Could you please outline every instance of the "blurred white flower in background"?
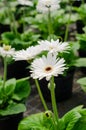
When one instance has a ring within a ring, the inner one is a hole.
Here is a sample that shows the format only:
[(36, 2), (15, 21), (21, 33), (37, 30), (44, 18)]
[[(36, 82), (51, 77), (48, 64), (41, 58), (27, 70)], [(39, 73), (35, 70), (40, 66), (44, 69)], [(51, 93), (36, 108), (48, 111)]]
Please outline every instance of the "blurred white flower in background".
[(33, 77), (33, 79), (37, 79), (37, 77), (40, 81), (42, 78), (46, 78), (46, 80), (51, 80), (49, 79), (53, 76), (58, 76), (59, 74), (63, 74), (64, 70), (66, 69), (65, 64), (66, 66), (65, 61), (62, 57), (61, 59), (55, 57), (57, 56), (53, 54), (53, 55), (49, 53), (48, 53), (47, 57), (45, 56), (40, 57), (42, 58), (38, 58), (33, 61), (31, 65), (31, 74), (32, 72), (31, 77)]
[(25, 51), (24, 49), (19, 51), (16, 51), (14, 55), (14, 58), (12, 58), (16, 60), (14, 61), (24, 60), (28, 61), (32, 59), (37, 55), (41, 53), (42, 50), (41, 50), (39, 46), (30, 46), (32, 47), (28, 47)]
[(0, 54), (2, 57), (6, 57), (4, 56), (8, 57), (13, 56), (15, 52), (15, 48), (11, 48), (11, 46), (9, 45), (4, 45), (4, 43), (2, 47), (0, 47)]
[(49, 53), (57, 53), (57, 55), (60, 51), (62, 53), (63, 52), (67, 52), (70, 48), (69, 43), (67, 42), (60, 42), (59, 39), (55, 40), (51, 39), (51, 41), (46, 40), (38, 41), (40, 48), (46, 51), (49, 51)]
[(49, 11), (50, 9), (51, 12), (56, 10), (60, 8), (60, 3), (59, 5), (60, 0), (38, 0), (37, 9), (38, 11), (44, 13)]
[(32, 2), (29, 0), (18, 0), (18, 2), (20, 5), (33, 6), (33, 2)]

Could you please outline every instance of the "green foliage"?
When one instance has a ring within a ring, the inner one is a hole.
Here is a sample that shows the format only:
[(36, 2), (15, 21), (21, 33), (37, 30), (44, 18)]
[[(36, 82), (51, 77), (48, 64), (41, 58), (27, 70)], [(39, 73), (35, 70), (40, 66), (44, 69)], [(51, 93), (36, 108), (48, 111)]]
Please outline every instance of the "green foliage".
[(82, 34), (77, 34), (76, 37), (79, 42), (80, 46), (80, 49), (85, 51), (86, 47), (86, 34), (84, 33)]
[(84, 26), (83, 29), (84, 32), (81, 34), (76, 34), (76, 39), (77, 39), (80, 46), (80, 49), (85, 51), (86, 47), (86, 26)]
[(74, 7), (74, 10), (78, 13), (79, 17), (79, 20), (80, 18), (83, 22), (85, 26), (86, 24), (86, 4), (84, 3), (83, 5), (82, 3), (80, 7)]
[(84, 77), (77, 80), (78, 85), (79, 84), (80, 84), (82, 89), (86, 92), (86, 77)]
[(4, 88), (4, 93), (7, 95), (5, 96), (9, 96), (13, 94), (15, 89), (16, 84), (16, 80), (14, 79), (10, 79), (6, 81)]
[[(20, 122), (18, 130), (54, 130), (53, 122), (52, 117), (52, 116), (47, 117), (45, 113), (37, 113), (39, 114), (34, 114), (30, 116), (27, 117)], [(50, 111), (47, 113), (52, 113)]]
[(73, 130), (74, 127), (77, 122), (81, 117), (81, 115), (79, 111), (80, 110), (82, 109), (82, 106), (78, 106), (80, 107), (77, 107), (71, 110), (64, 115), (60, 120), (61, 121), (63, 121), (63, 127), (64, 125), (63, 129), (60, 130)]
[(30, 85), (28, 80), (28, 76), (27, 78), (24, 78), (17, 80), (15, 78), (7, 80), (5, 83), (5, 85), (3, 88), (3, 80), (0, 80), (0, 116), (4, 116), (8, 115), (15, 114), (22, 112), (24, 112), (26, 109), (24, 102), (27, 97), (29, 96), (30, 92)]
[(75, 63), (74, 65), (77, 67), (86, 67), (86, 58), (78, 58)]
[(75, 125), (73, 129), (74, 130), (85, 130), (86, 128), (86, 109), (84, 109), (80, 111), (80, 113), (82, 116)]
[[(82, 106), (79, 106), (75, 108), (66, 113), (62, 118), (60, 118), (57, 126), (57, 130), (85, 130), (86, 128), (86, 109), (83, 109)], [(25, 118), (21, 121), (19, 125), (18, 130), (55, 130), (54, 125), (53, 114), (49, 111), (48, 113), (50, 112), (50, 116), (46, 116), (46, 112), (43, 113), (42, 111), (42, 113), (34, 114)]]
[[(4, 25), (8, 24), (6, 25), (10, 25), (13, 20), (12, 20), (10, 16), (11, 16), (11, 12), (14, 16), (15, 15), (16, 9), (16, 7), (18, 3), (15, 1), (11, 1), (13, 0), (9, 1), (11, 0), (7, 1), (0, 1), (0, 11), (1, 9), (0, 14), (0, 23), (4, 24)], [(6, 5), (6, 6), (5, 7), (5, 5)], [(10, 10), (9, 11), (9, 9), (10, 9)], [(16, 20), (16, 22), (17, 22), (17, 21)]]
[[(66, 72), (69, 71), (71, 71), (73, 68), (73, 71), (76, 65), (77, 59), (78, 61), (77, 51), (79, 48), (80, 47), (78, 42), (74, 41), (75, 42), (70, 41), (69, 43), (70, 49), (69, 48), (68, 52), (64, 53), (66, 52), (60, 53), (59, 52), (58, 57), (66, 59), (65, 60), (66, 65), (68, 68)], [(69, 57), (70, 57), (70, 58), (69, 59)]]
[(9, 105), (4, 109), (0, 109), (0, 116), (6, 116), (20, 113), (25, 111), (26, 109), (25, 105), (20, 103), (16, 104), (17, 103), (14, 103)]
[(8, 45), (12, 45), (10, 46), (14, 48), (17, 50), (25, 49), (30, 46), (33, 45), (35, 45), (40, 36), (41, 35), (35, 35), (34, 32), (33, 33), (30, 29), (29, 31), (22, 33), (23, 34), (17, 33), (17, 35), (14, 34), (16, 33), (10, 32), (6, 32), (2, 33), (1, 37), (2, 41), (1, 42)]
[(28, 78), (24, 78), (16, 81), (16, 85), (13, 97), (12, 98), (16, 100), (20, 101), (25, 98), (28, 97), (29, 93), (30, 95), (30, 89), (31, 91), (30, 85), (28, 81), (29, 80), (25, 80)]

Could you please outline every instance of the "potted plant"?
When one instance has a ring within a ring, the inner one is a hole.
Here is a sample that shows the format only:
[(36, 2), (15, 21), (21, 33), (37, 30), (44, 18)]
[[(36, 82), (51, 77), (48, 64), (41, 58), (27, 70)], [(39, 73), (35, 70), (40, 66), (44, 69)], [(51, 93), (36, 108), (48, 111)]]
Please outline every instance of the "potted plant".
[[(33, 6), (33, 2), (23, 1), (19, 0), (21, 1), (14, 1), (16, 0), (12, 1), (11, 0), (9, 1), (5, 0), (0, 2), (3, 15), (4, 15), (4, 21), (7, 21), (9, 26), (9, 30), (6, 30), (1, 33), (1, 41), (0, 39), (1, 44), (11, 45), (11, 47), (15, 48), (15, 50), (25, 49), (31, 45), (33, 44), (34, 45), (39, 37), (41, 35), (34, 35), (34, 33), (31, 29), (27, 29), (26, 31), (26, 24), (23, 19), (26, 17), (25, 15), (28, 10), (29, 13), (29, 8), (28, 8), (30, 5)], [(16, 79), (22, 78), (27, 76), (27, 71), (26, 66), (27, 68), (27, 63), (24, 61), (18, 61), (16, 62), (12, 61), (9, 65), (8, 63), (7, 72), (8, 70), (7, 77), (8, 79), (13, 77), (18, 78)], [(22, 5), (21, 8), (18, 8), (19, 5)], [(22, 25), (21, 31), (19, 31), (21, 26)], [(2, 23), (4, 23), (3, 20)], [(6, 7), (4, 6), (7, 5)], [(3, 30), (5, 29), (0, 29)], [(24, 12), (23, 10), (24, 8)]]
[[(75, 20), (75, 17), (73, 17), (72, 12), (73, 11), (69, 10), (68, 9), (71, 9), (71, 3), (68, 7), (70, 8), (66, 9), (60, 8), (60, 1), (56, 1), (57, 3), (53, 9), (53, 5), (52, 2), (48, 3), (48, 1), (46, 4), (46, 0), (43, 4), (41, 1), (38, 1), (36, 8), (39, 13), (39, 14), (36, 15), (36, 17), (33, 22), (36, 26), (41, 34), (42, 31), (42, 38), (46, 38), (47, 40), (39, 42), (40, 44), (41, 42), (43, 46), (41, 47), (44, 48), (46, 50), (46, 47), (50, 47), (50, 50), (47, 50), (52, 52), (54, 49), (56, 52), (55, 48), (58, 48), (55, 46), (59, 46), (60, 42), (60, 41), (56, 39), (59, 37), (65, 40), (62, 41), (66, 41), (68, 40), (68, 32), (69, 32), (68, 28), (70, 24), (70, 23), (75, 22), (72, 20)], [(69, 68), (70, 68), (69, 72), (67, 74), (61, 75), (57, 78), (55, 78), (55, 82), (56, 81), (58, 85), (57, 89), (57, 93), (56, 96), (61, 98), (57, 98), (58, 101), (63, 101), (61, 100), (66, 99), (70, 97), (71, 97), (72, 93), (72, 89), (73, 79), (74, 70), (73, 63), (75, 59), (75, 55), (74, 55), (73, 51), (69, 51), (69, 54), (59, 54), (59, 57), (64, 57), (67, 63)], [(40, 80), (41, 89), (46, 100), (50, 101), (50, 93), (46, 86), (47, 84), (46, 80), (44, 78), (42, 81)], [(70, 83), (69, 85), (63, 83), (69, 83), (64, 81), (66, 80), (70, 81)], [(73, 74), (70, 74), (71, 70), (73, 70), (72, 73)], [(65, 89), (64, 91), (63, 87), (65, 85)], [(62, 27), (65, 29), (61, 30), (61, 28)], [(62, 85), (60, 85), (59, 84), (60, 81)], [(68, 75), (67, 79), (66, 76), (64, 75)], [(62, 49), (58, 47), (59, 49), (58, 50)], [(64, 35), (64, 36), (61, 35), (65, 34)], [(66, 42), (63, 43), (65, 44)], [(70, 59), (68, 58), (71, 57)], [(62, 45), (64, 46), (66, 45)], [(60, 90), (59, 87), (60, 86)], [(62, 91), (61, 89), (62, 87)], [(65, 30), (67, 31), (64, 31)], [(53, 39), (55, 40), (52, 40)], [(53, 45), (54, 44), (56, 45)]]
[[(42, 2), (41, 2), (37, 4), (36, 5), (36, 10), (33, 10), (35, 11), (31, 14), (33, 14), (32, 16), (30, 15), (26, 20), (27, 23), (29, 23), (31, 28), (36, 31), (36, 33), (41, 35), (40, 38), (41, 39), (49, 39), (50, 37), (52, 38), (56, 37), (54, 38), (60, 38), (64, 40), (66, 30), (66, 26), (70, 26), (68, 25), (73, 23), (77, 20), (77, 16), (76, 12), (74, 15), (71, 10), (72, 9), (71, 6), (72, 6), (70, 2), (69, 4), (68, 0), (67, 2), (63, 0), (64, 1), (58, 1), (55, 7), (54, 11), (53, 12), (53, 7), (51, 7), (50, 12), (48, 8), (47, 10), (48, 5), (47, 5), (46, 9), (43, 4), (42, 6)], [(65, 7), (64, 5), (65, 2)], [(63, 3), (63, 7), (62, 5)], [(51, 5), (51, 2), (50, 3)]]
[[(86, 58), (86, 48), (85, 50), (86, 46), (86, 25), (83, 29), (83, 33), (81, 34), (77, 34), (76, 37), (80, 46), (79, 51), (78, 49), (79, 57), (82, 58)], [(81, 69), (81, 70), (85, 75), (86, 73), (86, 66), (82, 66)]]
[[(75, 70), (75, 64), (74, 64), (76, 60), (79, 57), (75, 56), (75, 55), (73, 51), (73, 46), (71, 46), (71, 44), (67, 42), (60, 42), (58, 38), (58, 40), (54, 40), (52, 39), (51, 41), (45, 40), (39, 41), (40, 46), (43, 50), (44, 47), (44, 50), (49, 51), (49, 53), (54, 53), (52, 52), (58, 53), (58, 57), (60, 58), (64, 58), (68, 68), (67, 71), (66, 69), (63, 75), (59, 75), (59, 76), (55, 78), (56, 87), (57, 86), (55, 90), (56, 94), (56, 99), (58, 102), (61, 101), (65, 100), (71, 97), (72, 95), (73, 79), (74, 74)], [(46, 86), (47, 86), (48, 82), (47, 83), (45, 79), (43, 79), (39, 81), (40, 86), (43, 93), (44, 98), (48, 101), (51, 101), (50, 95), (50, 91), (48, 90)], [(65, 49), (69, 50), (68, 51), (68, 52), (67, 54)]]
[(18, 124), (22, 117), (23, 117), (23, 113), (26, 109), (26, 104), (25, 106), (26, 98), (29, 96), (30, 92), (30, 85), (28, 79), (29, 79), (28, 77), (16, 80), (15, 77), (11, 79), (7, 80), (7, 66), (8, 62), (13, 56), (15, 52), (14, 48), (10, 48), (12, 47), (7, 45), (2, 45), (4, 46), (0, 47), (0, 56), (3, 58), (4, 62), (4, 73), (3, 77), (0, 78), (0, 129), (3, 130), (9, 129), (10, 130), (17, 130)]
[[(33, 53), (30, 54), (32, 55), (29, 55), (28, 50), (22, 50), (16, 53), (15, 54), (14, 59), (17, 60), (24, 60), (31, 61), (31, 67), (30, 65), (31, 71), (31, 77), (35, 80), (36, 86), (38, 90), (41, 100), (45, 109), (45, 112), (40, 113), (29, 116), (22, 120), (19, 125), (18, 130), (32, 130), (30, 129), (37, 130), (43, 130), (41, 129), (48, 130), (71, 130), (76, 130), (74, 129), (81, 130), (85, 130), (86, 128), (86, 119), (85, 121), (86, 115), (86, 109), (81, 107), (83, 107), (84, 106), (79, 106), (75, 108), (67, 113), (61, 118), (59, 118), (59, 115), (56, 102), (55, 95), (56, 84), (55, 83), (54, 77), (58, 77), (60, 75), (64, 74), (64, 71), (68, 69), (68, 68), (67, 64), (66, 66), (65, 55), (63, 59), (62, 51), (63, 52), (68, 51), (69, 49), (68, 43), (61, 44), (63, 43), (58, 40), (55, 41), (52, 37), (51, 39), (51, 30), (49, 30), (49, 34), (50, 38), (49, 40), (42, 41), (43, 44), (40, 44), (36, 46), (38, 49), (34, 49)], [(42, 94), (38, 80), (42, 80), (44, 78), (48, 81), (48, 85), (47, 86), (50, 92), (52, 105), (52, 111), (49, 110)], [(49, 0), (47, 1), (43, 1), (39, 0), (39, 11), (43, 11), (43, 13), (47, 13), (49, 10), (48, 15), (50, 19), (50, 14), (52, 10), (54, 11), (59, 7), (58, 3), (59, 2), (55, 0), (51, 1)], [(39, 55), (36, 54), (41, 51), (43, 52)], [(32, 61), (32, 59), (37, 55), (36, 59), (35, 59)], [(67, 36), (68, 32), (66, 34), (66, 38), (64, 39), (67, 39)], [(49, 25), (49, 29), (51, 29), (51, 25), (50, 27)], [(41, 7), (41, 3), (43, 4)], [(48, 24), (50, 25), (50, 23)], [(58, 47), (57, 45), (58, 43)], [(29, 49), (31, 49), (30, 47)], [(53, 46), (50, 46), (51, 45)]]
[(79, 52), (79, 56), (82, 57), (86, 57), (86, 50), (85, 52), (86, 44), (86, 37), (85, 39), (86, 33), (86, 26), (84, 26), (83, 29), (83, 33), (81, 34), (76, 34), (76, 37), (80, 45)]
[[(9, 45), (10, 45), (14, 48), (15, 48), (16, 51), (23, 49), (27, 49), (29, 46), (34, 45), (35, 45), (37, 40), (38, 40), (40, 35), (34, 35), (34, 33), (30, 30), (29, 30), (25, 31), (26, 32), (19, 34), (21, 33), (17, 33), (17, 35), (14, 34), (16, 33), (10, 32), (6, 32), (2, 33), (1, 38), (1, 40), (2, 44)], [(26, 66), (27, 68), (28, 63), (27, 65), (27, 62), (23, 61), (19, 61), (15, 62), (13, 61), (9, 64), (8, 65), (7, 69), (9, 73), (7, 74), (7, 78), (11, 78), (16, 77), (17, 79), (22, 78), (28, 76)]]
[(19, 28), (19, 24), (17, 20), (15, 18), (14, 20), (16, 10), (17, 2), (16, 1), (12, 1), (8, 0), (10, 1), (4, 0), (2, 1), (0, 1), (0, 6), (1, 10), (0, 15), (0, 30), (1, 28), (0, 33), (2, 34), (4, 32), (10, 31), (14, 31), (15, 33), (17, 27), (18, 30)]
[[(56, 86), (54, 81), (54, 77), (58, 76), (59, 74), (63, 74), (65, 69), (67, 69), (65, 62), (66, 61), (62, 58), (57, 59), (56, 53), (50, 54), (52, 53), (48, 53), (47, 56), (43, 56), (39, 58), (36, 58), (31, 64), (31, 78), (32, 76), (34, 80), (35, 78), (35, 82), (39, 91), (41, 99), (45, 109), (45, 112), (43, 112), (35, 114), (30, 115), (25, 118), (19, 123), (18, 130), (29, 130), (31, 129), (36, 130), (40, 129), (39, 130), (45, 129), (44, 130), (63, 130), (76, 130), (74, 129), (81, 130), (79, 129), (85, 130), (86, 128), (86, 119), (85, 121), (86, 115), (86, 110), (85, 108), (81, 108), (83, 107), (82, 105), (75, 108), (66, 113), (63, 117), (59, 118), (59, 115), (56, 102), (55, 95), (55, 90)], [(52, 111), (49, 110), (45, 101), (40, 90), (40, 87), (37, 79), (41, 80), (41, 79), (45, 78), (48, 82), (48, 86), (47, 86), (50, 91), (51, 95), (52, 107)]]
[(81, 34), (82, 32), (83, 34), (83, 29), (82, 29), (86, 24), (86, 14), (85, 16), (86, 12), (86, 1), (82, 0), (82, 2), (80, 6), (81, 7), (75, 7), (73, 8), (75, 12), (76, 11), (78, 15), (78, 20), (76, 21), (77, 31), (77, 32)]

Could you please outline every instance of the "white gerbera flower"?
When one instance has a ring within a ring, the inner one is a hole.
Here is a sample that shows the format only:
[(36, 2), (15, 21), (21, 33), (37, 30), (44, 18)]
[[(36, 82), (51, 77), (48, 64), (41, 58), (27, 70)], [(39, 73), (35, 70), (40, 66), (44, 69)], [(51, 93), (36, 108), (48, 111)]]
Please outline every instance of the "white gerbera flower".
[(39, 46), (32, 46), (30, 47), (25, 50), (24, 49), (19, 51), (15, 52), (14, 57), (15, 61), (23, 60), (27, 60), (27, 61), (32, 59), (37, 55), (41, 53), (41, 48), (40, 50)]
[(56, 10), (60, 7), (59, 2), (61, 1), (57, 0), (39, 0), (37, 6), (37, 10), (40, 12), (44, 13), (49, 11), (50, 9), (51, 12)]
[(56, 55), (51, 55), (53, 54), (48, 53), (47, 57), (44, 56), (41, 58), (36, 59), (32, 62), (31, 67), (31, 73), (32, 71), (31, 78), (32, 76), (34, 80), (35, 79), (39, 78), (39, 80), (40, 80), (45, 77), (46, 77), (46, 80), (51, 80), (49, 79), (53, 76), (58, 76), (59, 74), (63, 74), (64, 70), (66, 69), (65, 65), (64, 61), (65, 63), (65, 60), (63, 58), (59, 59), (60, 58), (56, 59)]
[(18, 0), (18, 3), (22, 5), (31, 6), (33, 6), (33, 3), (31, 1), (27, 0)]
[(58, 38), (55, 42), (52, 38), (51, 41), (44, 40), (40, 41), (38, 41), (39, 45), (41, 49), (49, 51), (49, 53), (57, 53), (58, 54), (60, 52), (68, 52), (66, 51), (70, 49), (69, 43), (68, 45), (68, 42), (63, 42), (63, 43), (58, 41), (60, 40)]
[(0, 47), (0, 55), (3, 57), (7, 56), (8, 57), (13, 56), (15, 52), (15, 49), (13, 47), (12, 49), (10, 45), (3, 45), (3, 47)]

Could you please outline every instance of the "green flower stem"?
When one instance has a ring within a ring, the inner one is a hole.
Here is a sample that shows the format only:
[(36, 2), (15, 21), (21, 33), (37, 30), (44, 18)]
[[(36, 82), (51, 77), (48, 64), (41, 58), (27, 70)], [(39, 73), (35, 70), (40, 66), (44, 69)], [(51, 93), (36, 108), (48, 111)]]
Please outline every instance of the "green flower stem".
[(13, 30), (13, 31), (16, 35), (16, 37), (18, 33), (17, 30), (15, 18), (13, 13), (10, 11), (13, 24), (12, 26)]
[[(24, 20), (25, 16), (25, 6), (24, 4), (23, 13), (23, 20)], [(23, 22), (23, 33), (25, 29), (25, 25), (24, 21)]]
[(85, 0), (82, 0), (82, 4), (83, 6), (85, 2), (83, 1)]
[(48, 15), (48, 28), (49, 36), (53, 33), (52, 26), (51, 13), (49, 8)]
[(8, 11), (7, 9), (6, 14), (9, 18), (11, 23), (10, 22), (10, 27), (11, 31), (15, 33), (17, 35), (18, 34), (16, 25), (16, 21), (13, 13), (10, 8), (11, 8), (8, 2), (5, 0), (4, 3), (4, 4), (8, 6), (7, 7)]
[(48, 108), (45, 101), (41, 91), (40, 88), (39, 84), (37, 79), (35, 79), (36, 86), (40, 97), (45, 110), (48, 110)]
[(54, 77), (52, 77), (50, 81), (50, 87), (49, 87), (51, 95), (52, 107), (55, 119), (58, 124), (59, 117), (58, 114), (56, 101), (55, 94), (55, 90)]
[(4, 70), (3, 83), (3, 88), (4, 88), (7, 77), (7, 57), (5, 55), (4, 60)]
[(66, 27), (65, 35), (64, 40), (65, 41), (69, 40), (68, 39), (68, 34), (69, 30), (70, 20), (72, 12), (72, 3), (70, 1), (70, 8), (68, 21)]

